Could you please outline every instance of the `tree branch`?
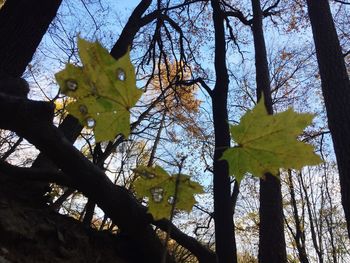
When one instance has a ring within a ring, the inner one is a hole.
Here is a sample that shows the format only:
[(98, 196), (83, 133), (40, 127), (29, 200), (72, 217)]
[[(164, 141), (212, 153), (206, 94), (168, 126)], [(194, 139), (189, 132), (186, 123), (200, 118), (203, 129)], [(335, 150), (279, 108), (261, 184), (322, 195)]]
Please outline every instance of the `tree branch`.
[(152, 2), (152, 0), (142, 0), (137, 6), (134, 10), (129, 19), (127, 23), (123, 29), (119, 38), (113, 47), (110, 53), (113, 57), (117, 59), (119, 58), (126, 53), (129, 46), (131, 46), (131, 45), (136, 34), (139, 30), (145, 24), (141, 22), (141, 18), (144, 13), (148, 8)]
[(212, 90), (205, 82), (202, 78), (195, 78), (197, 79), (182, 81), (177, 81), (176, 84), (179, 85), (187, 86), (191, 86), (198, 83), (202, 86), (204, 90), (206, 90), (209, 95), (212, 96)]
[(179, 244), (187, 249), (196, 256), (200, 263), (215, 263), (216, 261), (216, 257), (215, 253), (210, 250), (199, 243), (196, 239), (185, 234), (180, 230), (170, 221), (166, 219), (162, 219), (160, 220), (154, 221), (153, 224), (158, 227), (162, 230), (166, 232), (169, 231), (170, 233), (170, 237), (175, 240)]
[(6, 151), (0, 159), (3, 161), (7, 159), (13, 152), (15, 152), (16, 149), (20, 144), (23, 140), (23, 139), (21, 136), (11, 147), (8, 151)]
[(276, 8), (280, 2), (280, 0), (277, 0), (276, 2), (264, 10), (262, 12), (263, 17), (265, 17), (273, 15), (279, 12), (277, 11), (271, 11)]
[(336, 2), (347, 5), (350, 5), (350, 2), (346, 2), (341, 0), (333, 0)]
[(235, 17), (241, 21), (244, 25), (251, 26), (252, 24), (252, 19), (250, 19), (248, 20), (240, 10), (235, 9), (234, 11), (226, 11), (225, 14), (226, 17)]
[[(50, 103), (34, 101), (6, 95), (0, 93), (0, 114), (0, 128), (8, 129), (14, 131), (25, 138), (53, 161), (72, 182), (79, 191), (89, 198), (93, 199), (123, 232), (131, 238), (140, 253), (140, 258), (148, 262), (156, 262), (160, 261), (162, 245), (154, 231), (150, 225), (153, 221), (152, 216), (146, 213), (146, 208), (141, 205), (127, 189), (113, 184), (105, 174), (96, 166), (87, 159), (66, 139), (58, 128), (51, 124), (53, 109)], [(38, 172), (38, 169), (15, 168), (6, 166), (7, 171), (18, 169), (24, 173)], [(187, 247), (195, 256), (202, 257), (197, 250), (191, 251), (192, 247)], [(178, 237), (185, 239), (186, 235), (176, 231)], [(191, 241), (198, 243), (197, 247), (202, 246), (196, 241)], [(169, 257), (168, 262), (174, 262)]]
[(7, 176), (11, 177), (11, 179), (20, 180), (40, 181), (45, 182), (54, 182), (61, 185), (66, 186), (72, 186), (73, 184), (71, 178), (67, 176), (63, 173), (56, 170), (47, 169), (27, 168), (19, 167), (15, 166), (3, 161), (0, 161), (0, 172)]
[[(148, 214), (146, 214), (146, 208), (141, 206), (129, 191), (122, 187), (114, 185), (104, 173), (87, 159), (66, 139), (58, 128), (51, 124), (51, 119), (46, 117), (49, 108), (48, 103), (7, 96), (0, 94), (0, 115), (0, 128), (9, 129), (24, 137), (57, 165), (68, 176), (69, 176), (79, 191), (95, 201), (121, 230), (134, 242), (140, 257), (149, 262), (153, 261), (156, 262), (160, 261), (162, 248), (162, 244), (149, 224), (153, 218)], [(168, 262), (173, 262), (170, 258)]]

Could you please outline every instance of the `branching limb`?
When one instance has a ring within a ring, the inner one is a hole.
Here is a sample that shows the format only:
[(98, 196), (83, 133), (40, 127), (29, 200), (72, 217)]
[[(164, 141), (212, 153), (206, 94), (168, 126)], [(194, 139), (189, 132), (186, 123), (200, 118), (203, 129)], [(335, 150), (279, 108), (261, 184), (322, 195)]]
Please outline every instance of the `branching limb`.
[(178, 81), (175, 83), (178, 85), (187, 86), (191, 86), (199, 83), (207, 93), (211, 96), (212, 96), (212, 90), (206, 83), (203, 79), (204, 78), (197, 78), (192, 80), (186, 81), (188, 80)]
[(11, 147), (8, 151), (5, 152), (1, 158), (2, 161), (6, 160), (11, 154), (15, 152), (16, 149), (20, 144), (23, 140), (24, 139), (20, 137)]
[(11, 179), (20, 180), (38, 181), (47, 182), (54, 182), (61, 185), (66, 186), (72, 186), (73, 184), (71, 179), (63, 173), (56, 170), (39, 169), (33, 168), (27, 168), (19, 167), (15, 166), (3, 161), (0, 161), (0, 172), (4, 175), (11, 177)]
[(252, 19), (247, 19), (241, 11), (237, 9), (235, 9), (231, 11), (226, 11), (225, 14), (226, 17), (234, 17), (240, 20), (244, 25), (251, 26), (252, 24)]
[[(151, 259), (156, 261), (161, 258), (162, 245), (149, 223), (153, 221), (151, 215), (146, 213), (146, 208), (140, 205), (131, 193), (126, 189), (122, 187), (114, 185), (101, 170), (87, 159), (66, 139), (58, 128), (51, 124), (53, 109), (49, 103), (29, 100), (0, 94), (0, 111), (7, 114), (0, 114), (0, 128), (8, 129), (14, 131), (25, 138), (34, 145), (44, 154), (50, 158), (85, 196), (93, 199), (123, 232), (129, 236), (134, 243), (144, 260)], [(182, 239), (186, 239), (186, 234), (180, 235), (175, 231)], [(196, 255), (196, 251), (192, 251), (192, 247), (185, 247)], [(23, 170), (27, 173), (35, 170)], [(198, 241), (193, 240), (192, 242), (196, 242), (200, 245)], [(169, 257), (168, 262), (173, 262)]]
[(350, 5), (350, 2), (348, 2), (340, 0), (333, 0), (336, 2), (347, 5)]
[(263, 18), (264, 17), (265, 17), (277, 14), (280, 11), (277, 11), (273, 10), (277, 7), (280, 2), (280, 0), (277, 0), (276, 2), (267, 8), (262, 11)]
[[(151, 216), (146, 213), (146, 209), (140, 205), (130, 192), (124, 188), (114, 185), (101, 170), (87, 159), (66, 139), (58, 128), (51, 124), (51, 118), (41, 117), (46, 115), (52, 115), (53, 111), (47, 114), (48, 103), (38, 102), (20, 98), (0, 95), (0, 111), (7, 114), (0, 114), (0, 127), (14, 131), (25, 138), (56, 164), (65, 174), (71, 178), (77, 189), (90, 198), (94, 200), (123, 232), (128, 235), (138, 249), (138, 253), (146, 260), (151, 260), (160, 261), (160, 252), (162, 249), (162, 245), (155, 233), (149, 224), (151, 221)], [(168, 262), (172, 262), (170, 258)]]
[(200, 263), (215, 263), (216, 261), (216, 255), (212, 251), (205, 247), (196, 240), (196, 239), (185, 234), (174, 225), (173, 223), (166, 219), (162, 219), (160, 220), (154, 221), (153, 224), (158, 227), (162, 230), (166, 232), (170, 229), (170, 237), (175, 240), (182, 246), (188, 249), (192, 253), (196, 256)]

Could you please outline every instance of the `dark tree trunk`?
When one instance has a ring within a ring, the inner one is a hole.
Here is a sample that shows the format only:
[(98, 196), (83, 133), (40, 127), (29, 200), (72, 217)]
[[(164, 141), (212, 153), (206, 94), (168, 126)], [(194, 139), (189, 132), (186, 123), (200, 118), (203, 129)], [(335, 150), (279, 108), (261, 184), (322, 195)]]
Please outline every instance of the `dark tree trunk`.
[[(112, 49), (110, 53), (117, 60), (127, 52), (128, 47), (130, 47), (134, 38), (140, 27), (140, 21), (142, 16), (152, 2), (149, 0), (142, 0), (139, 4), (134, 10), (122, 32), (120, 37)], [(68, 115), (59, 126), (59, 128), (70, 142), (74, 143), (82, 131), (83, 127), (77, 119), (71, 115)], [(50, 160), (41, 153), (40, 153), (38, 157), (33, 164), (33, 167), (55, 167)], [(48, 189), (47, 186), (41, 184), (41, 185), (37, 187), (37, 191), (41, 196), (45, 195)]]
[[(0, 10), (0, 79), (2, 83), (12, 81), (18, 79), (13, 82), (20, 85), (7, 85), (7, 90), (1, 89), (2, 92), (19, 96), (25, 97), (29, 90), (26, 81), (18, 82), (19, 78), (23, 75), (26, 67), (31, 60), (39, 44), (53, 19), (55, 18), (57, 12), (62, 0), (54, 0), (50, 1), (42, 0), (35, 1), (17, 0), (8, 0)], [(46, 201), (41, 192), (45, 192), (49, 190), (48, 185), (39, 183), (27, 183), (26, 187), (26, 192), (28, 196), (28, 201), (35, 203), (45, 203)], [(39, 189), (42, 191), (37, 191)]]
[(160, 127), (158, 129), (153, 145), (147, 165), (149, 167), (153, 166), (156, 152), (161, 139), (161, 134), (163, 130), (165, 121), (166, 113), (166, 111), (164, 111), (163, 114), (160, 124)]
[[(89, 161), (71, 145), (77, 130), (71, 129), (67, 126), (63, 129), (59, 130), (51, 124), (53, 116), (53, 109), (51, 104), (44, 102), (34, 102), (29, 100), (17, 98), (0, 94), (2, 111), (4, 114), (0, 115), (1, 128), (12, 130), (20, 135), (24, 132), (26, 138), (59, 167), (68, 177), (73, 178), (67, 185), (76, 188), (93, 200), (106, 212), (122, 232), (120, 236), (131, 242), (133, 246), (128, 248), (131, 256), (138, 260), (134, 262), (161, 262), (163, 246), (150, 223), (153, 221), (150, 215), (145, 213), (145, 208), (141, 206), (128, 190), (113, 184), (100, 169)], [(23, 17), (27, 11), (37, 15), (26, 20), (19, 18), (17, 20), (29, 23), (36, 19), (41, 21), (41, 16), (45, 17), (48, 12), (46, 1), (29, 2), (33, 6), (37, 8), (39, 4), (43, 14), (39, 14), (28, 7), (29, 3), (22, 6), (18, 5), (18, 10), (23, 10)], [(204, 262), (210, 262), (206, 259), (212, 258), (213, 254), (193, 239), (188, 238), (197, 251), (203, 249), (207, 252), (201, 255), (194, 254)], [(12, 53), (2, 58), (18, 58), (12, 54), (20, 54), (21, 47), (8, 51)], [(1, 20), (0, 33), (11, 33), (3, 25), (7, 25), (6, 20)], [(145, 0), (141, 2), (145, 11), (151, 2), (150, 0)], [(1, 76), (17, 76), (4, 71)], [(21, 36), (17, 30), (14, 35), (21, 41)], [(169, 255), (166, 262), (175, 262)], [(2, 60), (0, 64), (5, 66), (0, 69), (8, 70)], [(15, 0), (8, 0), (7, 4), (13, 4)], [(62, 130), (67, 131), (67, 138), (63, 135)], [(183, 234), (180, 244), (184, 243), (185, 238)], [(0, 80), (0, 90), (5, 87)], [(2, 44), (4, 35), (2, 35), (0, 40)], [(0, 17), (4, 14), (1, 9)], [(16, 11), (12, 14), (16, 17)], [(24, 28), (30, 28), (27, 24)], [(10, 41), (9, 46), (14, 45)], [(120, 210), (117, 204), (121, 205)], [(20, 86), (16, 84), (12, 87)]]
[[(302, 222), (299, 216), (296, 197), (295, 194), (295, 190), (291, 170), (288, 170), (288, 177), (289, 191), (291, 198), (291, 203), (293, 214), (294, 221), (295, 225), (295, 233), (292, 233), (295, 242), (298, 253), (298, 256), (301, 263), (309, 263), (309, 262), (306, 251), (305, 237), (305, 233), (304, 231)], [(291, 231), (292, 232), (292, 228)]]
[(85, 207), (85, 214), (83, 220), (83, 224), (87, 226), (90, 226), (91, 222), (92, 222), (95, 209), (96, 205), (95, 202), (90, 199), (89, 199)]
[(315, 214), (313, 213), (311, 205), (311, 201), (308, 195), (308, 188), (305, 184), (304, 182), (303, 175), (299, 172), (299, 177), (303, 192), (304, 192), (304, 197), (305, 199), (308, 216), (310, 227), (309, 225), (313, 245), (318, 257), (318, 261), (319, 263), (323, 263), (324, 262), (323, 255), (322, 243), (320, 243), (318, 238), (317, 237), (317, 218), (312, 216)]
[(260, 205), (259, 214), (260, 218), (259, 233), (259, 263), (278, 263), (287, 262), (286, 253), (286, 247), (284, 234), (283, 213), (281, 187), (279, 179), (270, 174), (265, 174), (266, 179), (260, 180)]
[(8, 77), (21, 77), (26, 67), (31, 60), (43, 36), (47, 30), (51, 22), (54, 18), (62, 0), (38, 0), (34, 1), (20, 0), (7, 0), (5, 4), (0, 10), (0, 79)]
[[(142, 0), (133, 12), (123, 30), (120, 37), (116, 43), (113, 47), (110, 53), (115, 59), (118, 59), (126, 53), (128, 48), (132, 45), (132, 42), (135, 36), (142, 25), (140, 21), (142, 16), (150, 5), (152, 1), (150, 0)], [(83, 127), (75, 117), (68, 115), (63, 121), (59, 127), (63, 132), (68, 140), (73, 143), (78, 137)]]
[(213, 19), (215, 31), (215, 61), (216, 83), (212, 95), (213, 118), (214, 122), (215, 140), (214, 163), (214, 211), (215, 227), (216, 251), (219, 263), (236, 263), (237, 261), (235, 238), (234, 225), (232, 215), (232, 207), (230, 195), (230, 179), (227, 162), (220, 159), (223, 153), (230, 145), (230, 138), (228, 121), (227, 102), (229, 79), (226, 64), (226, 50), (225, 35), (222, 11), (218, 0), (211, 0), (213, 11)]
[(74, 195), (75, 189), (72, 188), (68, 188), (51, 206), (51, 207), (54, 211), (58, 212), (60, 209), (65, 200), (69, 198), (73, 193)]
[(152, 2), (152, 0), (142, 0), (135, 9), (130, 17), (119, 38), (113, 47), (111, 51), (111, 55), (117, 59), (124, 55), (131, 46), (133, 42), (133, 40), (135, 36), (141, 27), (146, 22), (142, 21), (142, 17)]
[[(152, 1), (150, 0), (142, 0), (135, 9), (129, 19), (116, 43), (113, 47), (110, 53), (115, 59), (118, 59), (124, 55), (131, 46), (134, 38), (138, 31), (142, 25), (141, 19), (143, 15), (146, 11), (150, 5)], [(68, 140), (74, 142), (78, 137), (83, 127), (81, 125), (77, 119), (70, 115), (68, 115), (63, 121), (59, 128), (63, 131), (65, 135)]]
[[(276, 177), (268, 173), (264, 175), (266, 179), (260, 180), (260, 205), (259, 214), (260, 218), (259, 237), (259, 263), (276, 263), (287, 262), (286, 253), (286, 248), (284, 232), (282, 197), (280, 180)], [(253, 23), (252, 28), (254, 40), (256, 73), (257, 96), (258, 102), (263, 94), (264, 98), (265, 104), (268, 113), (273, 114), (272, 100), (271, 96), (269, 71), (263, 28), (263, 21), (262, 12), (260, 4), (260, 0), (252, 0), (253, 16)]]
[[(330, 236), (331, 252), (333, 263), (338, 263), (338, 247), (336, 243), (336, 237), (337, 233), (334, 231), (334, 227), (335, 223), (333, 219), (333, 214), (332, 212), (325, 216), (325, 219), (327, 227), (327, 231), (328, 231)], [(329, 186), (329, 180), (327, 174), (325, 174), (324, 177), (326, 193), (326, 197), (329, 203), (330, 210), (334, 212), (334, 206), (332, 202), (333, 201), (333, 197), (330, 191)]]
[(342, 199), (342, 203), (344, 210), (347, 223), (348, 234), (350, 238), (350, 113), (350, 83), (340, 45), (331, 12), (328, 0), (307, 0), (309, 17), (311, 22), (317, 57), (322, 84), (322, 89), (326, 107), (328, 120), (328, 124), (332, 137), (338, 166), (340, 181)]

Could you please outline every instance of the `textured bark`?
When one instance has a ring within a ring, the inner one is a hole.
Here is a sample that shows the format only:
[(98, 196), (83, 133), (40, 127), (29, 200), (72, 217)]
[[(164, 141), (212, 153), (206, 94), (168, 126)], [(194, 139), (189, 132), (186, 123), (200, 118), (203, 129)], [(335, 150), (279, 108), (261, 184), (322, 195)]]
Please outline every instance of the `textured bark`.
[(230, 193), (230, 179), (227, 162), (220, 159), (223, 153), (230, 145), (230, 138), (228, 121), (227, 102), (229, 79), (226, 64), (226, 47), (223, 15), (218, 0), (211, 0), (213, 11), (213, 18), (215, 33), (215, 63), (216, 81), (214, 89), (212, 93), (213, 121), (214, 121), (215, 141), (214, 161), (213, 168), (214, 177), (213, 181), (214, 185), (214, 211), (215, 229), (216, 251), (219, 263), (233, 263), (237, 262), (234, 226), (232, 215), (233, 214)]
[(42, 38), (54, 17), (55, 17), (62, 0), (38, 0), (34, 1), (20, 0), (8, 0), (0, 11), (0, 79), (7, 77), (21, 77), (26, 67), (31, 60)]
[[(285, 238), (284, 233), (283, 212), (281, 188), (280, 180), (276, 177), (268, 173), (264, 175), (266, 179), (260, 180), (260, 205), (259, 214), (260, 218), (259, 235), (259, 263), (276, 263), (287, 262)], [(253, 21), (252, 28), (254, 40), (256, 74), (257, 96), (258, 102), (263, 94), (266, 109), (269, 114), (273, 114), (272, 100), (271, 96), (269, 70), (263, 28), (263, 19), (260, 0), (252, 0), (253, 16)]]
[(309, 17), (311, 22), (317, 57), (322, 84), (322, 88), (328, 119), (328, 124), (332, 137), (338, 166), (340, 181), (342, 199), (342, 203), (344, 210), (347, 223), (348, 234), (350, 238), (350, 113), (350, 86), (349, 77), (347, 73), (344, 60), (332, 16), (328, 0), (307, 0)]

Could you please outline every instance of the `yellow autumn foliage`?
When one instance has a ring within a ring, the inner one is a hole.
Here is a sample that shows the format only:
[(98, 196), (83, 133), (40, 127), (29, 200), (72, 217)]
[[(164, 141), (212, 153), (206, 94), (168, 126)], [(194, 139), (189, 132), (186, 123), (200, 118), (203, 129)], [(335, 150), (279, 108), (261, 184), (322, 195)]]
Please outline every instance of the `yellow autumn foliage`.
[(198, 89), (198, 85), (185, 85), (184, 82), (191, 79), (190, 69), (179, 63), (167, 63), (167, 65), (161, 65), (157, 73), (152, 79), (151, 86), (156, 95), (163, 93), (164, 97), (162, 103), (158, 105), (158, 109), (164, 107), (167, 112), (167, 115), (172, 118), (174, 122), (182, 127), (193, 136), (200, 136), (200, 129), (195, 119), (195, 115), (199, 112), (199, 108), (201, 101), (196, 98), (196, 93)]

